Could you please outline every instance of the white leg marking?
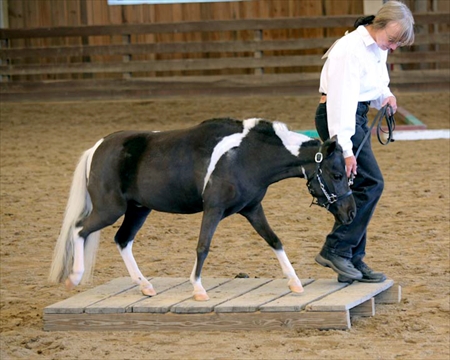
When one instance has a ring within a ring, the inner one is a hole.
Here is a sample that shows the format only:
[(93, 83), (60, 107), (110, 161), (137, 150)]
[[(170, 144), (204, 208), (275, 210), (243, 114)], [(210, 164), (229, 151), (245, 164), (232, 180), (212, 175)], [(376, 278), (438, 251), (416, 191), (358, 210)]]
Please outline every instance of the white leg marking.
[(194, 299), (197, 301), (205, 301), (209, 300), (209, 296), (207, 295), (206, 291), (203, 286), (201, 280), (201, 278), (196, 279), (195, 275), (197, 264), (197, 259), (196, 259), (192, 272), (191, 271), (190, 281), (194, 288), (193, 295)]
[(121, 249), (119, 245), (117, 246), (132, 280), (134, 282), (140, 286), (140, 289), (144, 295), (151, 296), (156, 295), (156, 291), (154, 289), (152, 285), (142, 274), (138, 267), (133, 255), (132, 250), (133, 241), (130, 241), (124, 249)]
[(79, 232), (82, 228), (80, 227), (73, 229), (73, 244), (74, 248), (73, 257), (73, 265), (71, 273), (66, 281), (66, 288), (71, 289), (79, 284), (82, 278), (84, 271), (84, 239), (79, 236)]
[(288, 258), (284, 250), (283, 249), (279, 250), (274, 250), (275, 254), (277, 257), (282, 269), (283, 273), (288, 279), (288, 285), (291, 291), (298, 293), (303, 292), (303, 287), (300, 280), (297, 275)]

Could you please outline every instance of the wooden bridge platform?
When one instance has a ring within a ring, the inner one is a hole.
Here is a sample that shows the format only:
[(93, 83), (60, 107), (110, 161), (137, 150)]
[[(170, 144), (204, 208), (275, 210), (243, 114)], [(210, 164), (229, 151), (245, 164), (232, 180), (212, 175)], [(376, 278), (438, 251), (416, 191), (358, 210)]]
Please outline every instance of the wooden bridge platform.
[(374, 316), (376, 304), (399, 302), (401, 297), (401, 287), (390, 280), (375, 284), (355, 282), (351, 285), (338, 283), (336, 279), (302, 279), (305, 290), (302, 294), (295, 294), (289, 291), (286, 279), (250, 278), (204, 278), (202, 282), (210, 297), (209, 301), (197, 302), (192, 299), (192, 286), (187, 278), (168, 278), (158, 277), (150, 279), (158, 293), (155, 297), (146, 297), (141, 294), (138, 287), (132, 283), (129, 277), (115, 279), (109, 282), (44, 308), (44, 330), (51, 331), (91, 330), (98, 331), (141, 330), (145, 331), (164, 330), (216, 330), (220, 331), (239, 330), (304, 329), (351, 329), (351, 319), (355, 316)]

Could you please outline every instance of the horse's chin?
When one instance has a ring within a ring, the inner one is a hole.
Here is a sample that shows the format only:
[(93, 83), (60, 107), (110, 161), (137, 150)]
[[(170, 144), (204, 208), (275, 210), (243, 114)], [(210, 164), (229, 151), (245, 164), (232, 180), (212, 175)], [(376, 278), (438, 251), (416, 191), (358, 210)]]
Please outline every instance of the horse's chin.
[(334, 216), (336, 223), (337, 223), (341, 225), (348, 225), (352, 223), (353, 220), (354, 219), (349, 216), (334, 215)]

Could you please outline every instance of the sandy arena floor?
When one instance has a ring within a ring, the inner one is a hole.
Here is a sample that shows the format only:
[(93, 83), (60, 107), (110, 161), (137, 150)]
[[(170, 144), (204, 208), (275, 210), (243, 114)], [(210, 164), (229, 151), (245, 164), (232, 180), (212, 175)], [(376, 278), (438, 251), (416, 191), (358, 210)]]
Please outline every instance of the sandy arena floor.
[[(241, 118), (258, 117), (286, 122), (291, 129), (312, 129), (317, 97), (255, 97), (229, 98), (212, 98), (145, 101), (1, 104), (1, 244), (0, 359), (351, 359), (450, 359), (449, 339), (450, 335), (449, 189), (450, 140), (398, 141), (383, 147), (374, 140), (373, 146), (386, 179), (385, 191), (369, 229), (367, 262), (374, 268), (383, 271), (402, 286), (403, 298), (400, 304), (378, 306), (376, 317), (356, 319), (350, 331), (318, 331), (190, 332), (44, 332), (42, 318), (44, 307), (115, 278), (128, 275), (113, 240), (117, 225), (103, 231), (93, 283), (67, 293), (62, 285), (51, 285), (46, 282), (54, 246), (59, 232), (73, 171), (80, 154), (106, 134), (123, 129), (163, 130), (190, 126), (208, 118), (226, 116)], [(300, 277), (330, 278), (336, 275), (314, 263), (314, 258), (332, 224), (332, 216), (318, 207), (309, 207), (311, 201), (303, 179), (291, 179), (271, 186), (264, 203), (269, 222), (283, 241), (288, 255)], [(137, 261), (146, 276), (189, 276), (192, 267), (201, 215), (186, 216), (152, 213), (136, 239), (134, 250)], [(232, 216), (220, 224), (203, 272), (203, 277), (233, 277), (241, 271), (255, 277), (281, 278), (282, 273), (272, 252), (240, 216)], [(449, 93), (406, 93), (397, 95), (399, 103), (432, 129), (450, 129)]]

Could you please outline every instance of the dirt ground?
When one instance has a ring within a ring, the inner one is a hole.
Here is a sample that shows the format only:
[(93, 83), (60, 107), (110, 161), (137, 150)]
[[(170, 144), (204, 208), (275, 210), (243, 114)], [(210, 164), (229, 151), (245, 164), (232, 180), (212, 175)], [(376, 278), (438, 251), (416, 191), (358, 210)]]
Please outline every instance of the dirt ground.
[[(47, 306), (115, 278), (128, 275), (113, 240), (117, 225), (103, 231), (93, 282), (68, 293), (62, 285), (47, 284), (47, 278), (54, 246), (59, 232), (73, 171), (81, 153), (106, 134), (123, 129), (165, 130), (189, 126), (212, 117), (229, 116), (239, 118), (259, 117), (286, 122), (291, 129), (312, 129), (317, 97), (300, 96), (296, 97), (261, 97), (178, 99), (144, 101), (1, 104), (1, 308), (0, 331), (1, 359), (346, 359), (449, 359), (450, 318), (449, 313), (450, 281), (449, 240), (449, 140), (397, 141), (383, 147), (375, 141), (373, 146), (386, 179), (385, 191), (370, 226), (366, 261), (375, 269), (383, 271), (403, 287), (402, 303), (377, 306), (376, 317), (354, 319), (352, 329), (347, 331), (291, 330), (243, 332), (239, 331), (221, 332), (166, 331), (156, 332), (43, 332), (43, 309)], [(283, 242), (289, 258), (301, 278), (334, 278), (332, 271), (315, 264), (314, 259), (332, 225), (332, 216), (319, 207), (309, 207), (311, 200), (303, 179), (291, 179), (272, 185), (263, 203), (270, 223)], [(146, 276), (188, 277), (194, 262), (194, 254), (200, 221), (200, 215), (183, 216), (153, 213), (137, 237), (134, 248), (137, 261)], [(203, 277), (233, 277), (241, 271), (252, 277), (281, 278), (281, 270), (272, 252), (241, 217), (233, 216), (221, 222), (213, 240), (213, 245), (203, 272)], [(398, 93), (398, 103), (433, 129), (450, 129), (450, 93)]]

